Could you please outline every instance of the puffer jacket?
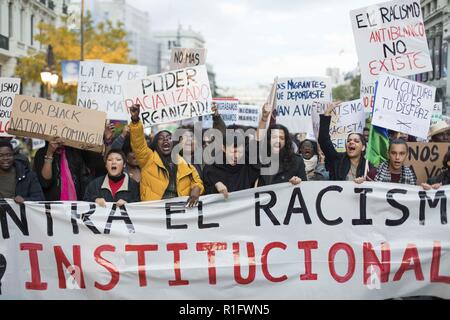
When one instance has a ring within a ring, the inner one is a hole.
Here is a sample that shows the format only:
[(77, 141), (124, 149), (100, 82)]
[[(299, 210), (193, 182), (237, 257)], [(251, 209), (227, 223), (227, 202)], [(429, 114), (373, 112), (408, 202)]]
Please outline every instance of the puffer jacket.
[[(141, 169), (141, 176), (140, 189), (141, 201), (161, 200), (169, 184), (169, 173), (162, 161), (158, 153), (149, 148), (146, 142), (142, 122), (130, 123), (130, 131), (131, 145), (132, 149), (135, 154), (138, 164)], [(202, 195), (204, 192), (204, 186), (197, 171), (193, 165), (189, 165), (182, 157), (178, 155), (177, 173), (176, 180), (176, 188), (178, 196), (189, 196), (191, 189), (195, 186), (199, 186)]]

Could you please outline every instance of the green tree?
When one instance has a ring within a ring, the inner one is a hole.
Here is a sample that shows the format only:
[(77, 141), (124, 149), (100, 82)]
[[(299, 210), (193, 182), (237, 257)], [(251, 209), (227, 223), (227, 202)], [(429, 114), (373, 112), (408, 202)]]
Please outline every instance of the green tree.
[(349, 83), (338, 86), (332, 89), (333, 100), (338, 101), (349, 101), (357, 99), (360, 97), (360, 75), (357, 76), (352, 78)]
[[(129, 59), (129, 54), (130, 50), (125, 39), (126, 33), (121, 23), (115, 25), (110, 21), (101, 22), (94, 26), (90, 13), (88, 13), (84, 21), (84, 58), (87, 60), (98, 59), (102, 60), (106, 63), (116, 63), (133, 64), (137, 62)], [(39, 33), (34, 37), (45, 48), (52, 44), (55, 61), (56, 70), (60, 77), (58, 84), (54, 89), (55, 92), (63, 97), (65, 103), (76, 104), (77, 87), (72, 85), (63, 84), (61, 80), (61, 61), (66, 60), (79, 60), (81, 47), (80, 42), (80, 32), (68, 30), (68, 20), (62, 17), (62, 24), (59, 28), (52, 24), (40, 23), (38, 26)], [(47, 63), (46, 58), (46, 52), (38, 51), (40, 52), (29, 52), (29, 56), (18, 59), (15, 74), (22, 79), (22, 83), (25, 84), (32, 82), (41, 82), (40, 73)]]

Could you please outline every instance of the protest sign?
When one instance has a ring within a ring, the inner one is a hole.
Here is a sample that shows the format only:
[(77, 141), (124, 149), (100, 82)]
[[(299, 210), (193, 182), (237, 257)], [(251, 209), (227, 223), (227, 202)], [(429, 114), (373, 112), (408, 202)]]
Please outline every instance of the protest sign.
[(106, 113), (48, 100), (39, 98), (17, 95), (14, 100), (10, 127), (8, 133), (24, 137), (29, 137), (43, 139), (49, 141), (57, 137), (61, 138), (64, 144), (79, 149), (101, 152), (103, 148), (103, 135), (105, 127), (106, 117)]
[[(226, 126), (232, 125), (237, 123), (238, 117), (238, 111), (239, 99), (233, 98), (214, 98), (213, 100), (216, 104), (219, 113)], [(213, 124), (212, 115), (202, 116), (202, 128), (212, 128)]]
[(80, 66), (80, 61), (78, 60), (63, 60), (65, 61), (61, 61), (61, 65), (62, 79), (63, 83), (71, 85), (77, 85), (78, 83), (79, 72)]
[(11, 137), (7, 132), (10, 124), (11, 112), (14, 99), (15, 95), (19, 93), (20, 89), (20, 85), (21, 79), (17, 78), (0, 78), (0, 137)]
[(405, 76), (432, 71), (432, 67), (422, 15), (420, 0), (397, 0), (382, 3), (351, 11), (350, 14), (353, 31), (362, 77), (366, 81), (375, 82), (378, 75), (382, 73), (388, 73), (400, 76)]
[(374, 100), (375, 84), (376, 83), (371, 82), (367, 83), (363, 81), (362, 77), (361, 76), (360, 87), (360, 97), (361, 99), (366, 113), (372, 113), (373, 109)]
[(418, 184), (427, 182), (428, 178), (434, 177), (440, 174), (443, 167), (443, 160), (450, 147), (450, 143), (416, 142), (408, 142), (409, 151), (405, 165), (411, 166), (413, 168), (416, 175)]
[(431, 125), (433, 125), (437, 123), (439, 121), (443, 119), (442, 108), (442, 102), (436, 102), (438, 103), (434, 103), (432, 115), (431, 121)]
[(394, 76), (385, 74), (381, 74), (378, 80), (376, 88), (373, 118), (372, 123), (377, 126), (408, 134), (425, 139), (428, 135), (434, 103), (436, 88), (424, 85), (420, 83)]
[(32, 139), (32, 150), (37, 150), (42, 148), (45, 147), (45, 140), (39, 139)]
[(211, 114), (211, 107), (212, 97), (206, 68), (203, 64), (202, 66), (190, 67), (158, 74), (123, 84), (124, 100), (124, 104), (127, 109), (136, 104), (141, 105), (141, 117), (144, 127), (148, 127), (159, 124), (167, 123), (204, 115)]
[(107, 119), (122, 120), (129, 120), (129, 113), (123, 104), (123, 90), (122, 85), (124, 82), (142, 78), (147, 75), (147, 67), (138, 65), (114, 64), (108, 64), (98, 61), (82, 61), (80, 64), (78, 85), (77, 98), (77, 105), (85, 108), (107, 112)]
[(258, 127), (259, 122), (261, 115), (262, 108), (261, 106), (253, 105), (247, 105), (239, 104), (238, 107), (237, 120), (236, 124), (239, 125), (243, 126)]
[(207, 48), (173, 48), (171, 51), (170, 70), (182, 69), (188, 67), (193, 67), (205, 64), (206, 58)]
[(316, 102), (328, 103), (332, 101), (331, 88), (331, 82), (329, 78), (323, 77), (307, 77), (303, 78), (278, 78), (276, 94), (277, 98), (276, 107), (276, 122), (287, 127), (291, 133), (313, 133), (312, 125), (311, 112), (312, 105)]
[(399, 297), (427, 295), (450, 299), (450, 237), (446, 203), (450, 193), (449, 186), (439, 190), (425, 191), (415, 186), (368, 182), (363, 185), (335, 181), (332, 186), (327, 182), (303, 182), (299, 187), (286, 183), (232, 193), (226, 201), (218, 194), (200, 197), (199, 207), (185, 208), (186, 197), (166, 200), (119, 206), (110, 203), (104, 208), (91, 203), (73, 202), (43, 203), (32, 202), (20, 205), (11, 200), (0, 199), (0, 254), (4, 257), (6, 268), (1, 281), (1, 299), (222, 299), (387, 299)]
[[(335, 147), (338, 152), (345, 152), (345, 145), (347, 138), (350, 133), (362, 133), (365, 125), (365, 116), (364, 107), (361, 99), (351, 101), (342, 103), (341, 105), (333, 110), (330, 126), (330, 137)], [(324, 112), (319, 112), (317, 107), (313, 106), (312, 111), (313, 128), (315, 139), (318, 139), (320, 123), (320, 119), (319, 115)]]

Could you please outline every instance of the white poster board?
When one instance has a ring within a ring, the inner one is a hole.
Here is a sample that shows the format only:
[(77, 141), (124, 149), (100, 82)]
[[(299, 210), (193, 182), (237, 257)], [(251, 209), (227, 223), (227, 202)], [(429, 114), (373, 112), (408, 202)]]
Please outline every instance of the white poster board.
[(376, 81), (377, 76), (382, 73), (388, 73), (400, 76), (406, 76), (431, 71), (432, 67), (425, 30), (422, 17), (421, 5), (419, 0), (397, 0), (378, 4), (351, 11), (350, 15), (362, 77), (366, 81)]
[(432, 116), (431, 121), (431, 125), (433, 125), (437, 123), (439, 121), (443, 119), (442, 108), (442, 102), (437, 102), (435, 103), (434, 103)]
[(313, 133), (311, 115), (311, 109), (314, 102), (328, 103), (332, 101), (332, 88), (330, 78), (324, 77), (305, 77), (301, 78), (279, 78), (277, 84), (276, 97), (277, 95), (276, 110), (276, 122), (287, 127), (291, 133)]
[(7, 132), (10, 125), (10, 121), (12, 108), (15, 95), (19, 93), (21, 80), (20, 78), (6, 78), (2, 77), (4, 78), (0, 78), (0, 137), (12, 137)]
[(211, 105), (212, 99), (206, 66), (191, 67), (170, 71), (129, 82), (123, 84), (123, 96), (125, 108), (129, 108), (135, 104), (141, 105), (141, 117), (144, 127), (149, 127), (154, 125), (172, 122), (201, 116), (211, 114)]
[[(329, 130), (331, 139), (337, 151), (342, 153), (345, 149), (345, 143), (349, 134), (354, 133), (362, 133), (365, 125), (365, 117), (364, 106), (361, 99), (357, 99), (349, 102), (344, 102), (333, 110), (330, 126), (330, 130)], [(312, 109), (312, 115), (314, 135), (316, 140), (318, 139), (320, 124), (320, 117), (319, 115), (323, 113), (323, 108), (318, 108), (314, 106)]]
[(426, 139), (428, 134), (434, 105), (436, 88), (424, 85), (424, 84), (387, 74), (382, 74), (379, 78), (376, 87), (374, 109), (372, 124), (399, 132)]
[(119, 64), (109, 64), (98, 61), (82, 61), (80, 64), (77, 97), (77, 105), (86, 108), (106, 112), (108, 119), (117, 120), (127, 120), (130, 118), (128, 110), (123, 106), (122, 83), (142, 78), (147, 75), (147, 66)]
[(261, 115), (262, 108), (261, 106), (253, 105), (244, 105), (240, 104), (239, 106), (238, 104), (237, 122), (236, 123), (237, 125), (253, 127), (257, 128), (258, 126)]
[[(238, 111), (239, 99), (233, 98), (214, 98), (213, 100), (216, 104), (220, 115), (226, 126), (236, 124), (238, 116)], [(213, 124), (212, 115), (207, 115), (202, 117), (202, 127), (206, 129), (207, 128), (212, 128)]]

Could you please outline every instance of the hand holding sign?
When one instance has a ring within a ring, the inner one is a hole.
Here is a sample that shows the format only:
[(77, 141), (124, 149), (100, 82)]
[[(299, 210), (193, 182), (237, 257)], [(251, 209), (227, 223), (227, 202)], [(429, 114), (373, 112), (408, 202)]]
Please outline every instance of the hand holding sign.
[(262, 120), (267, 121), (270, 116), (272, 112), (272, 105), (268, 104), (270, 103), (266, 103), (263, 105), (262, 114)]
[(212, 102), (211, 111), (213, 112), (213, 116), (217, 117), (218, 115), (219, 117), (219, 113), (218, 109), (217, 104), (216, 102)]
[(140, 109), (140, 105), (138, 104), (136, 104), (131, 107), (130, 108), (131, 119), (133, 123), (138, 123), (140, 119), (139, 120)]
[(327, 108), (324, 113), (325, 116), (331, 116), (331, 114), (334, 110), (335, 109), (343, 102), (340, 101), (336, 101), (338, 102), (333, 102), (328, 104)]

